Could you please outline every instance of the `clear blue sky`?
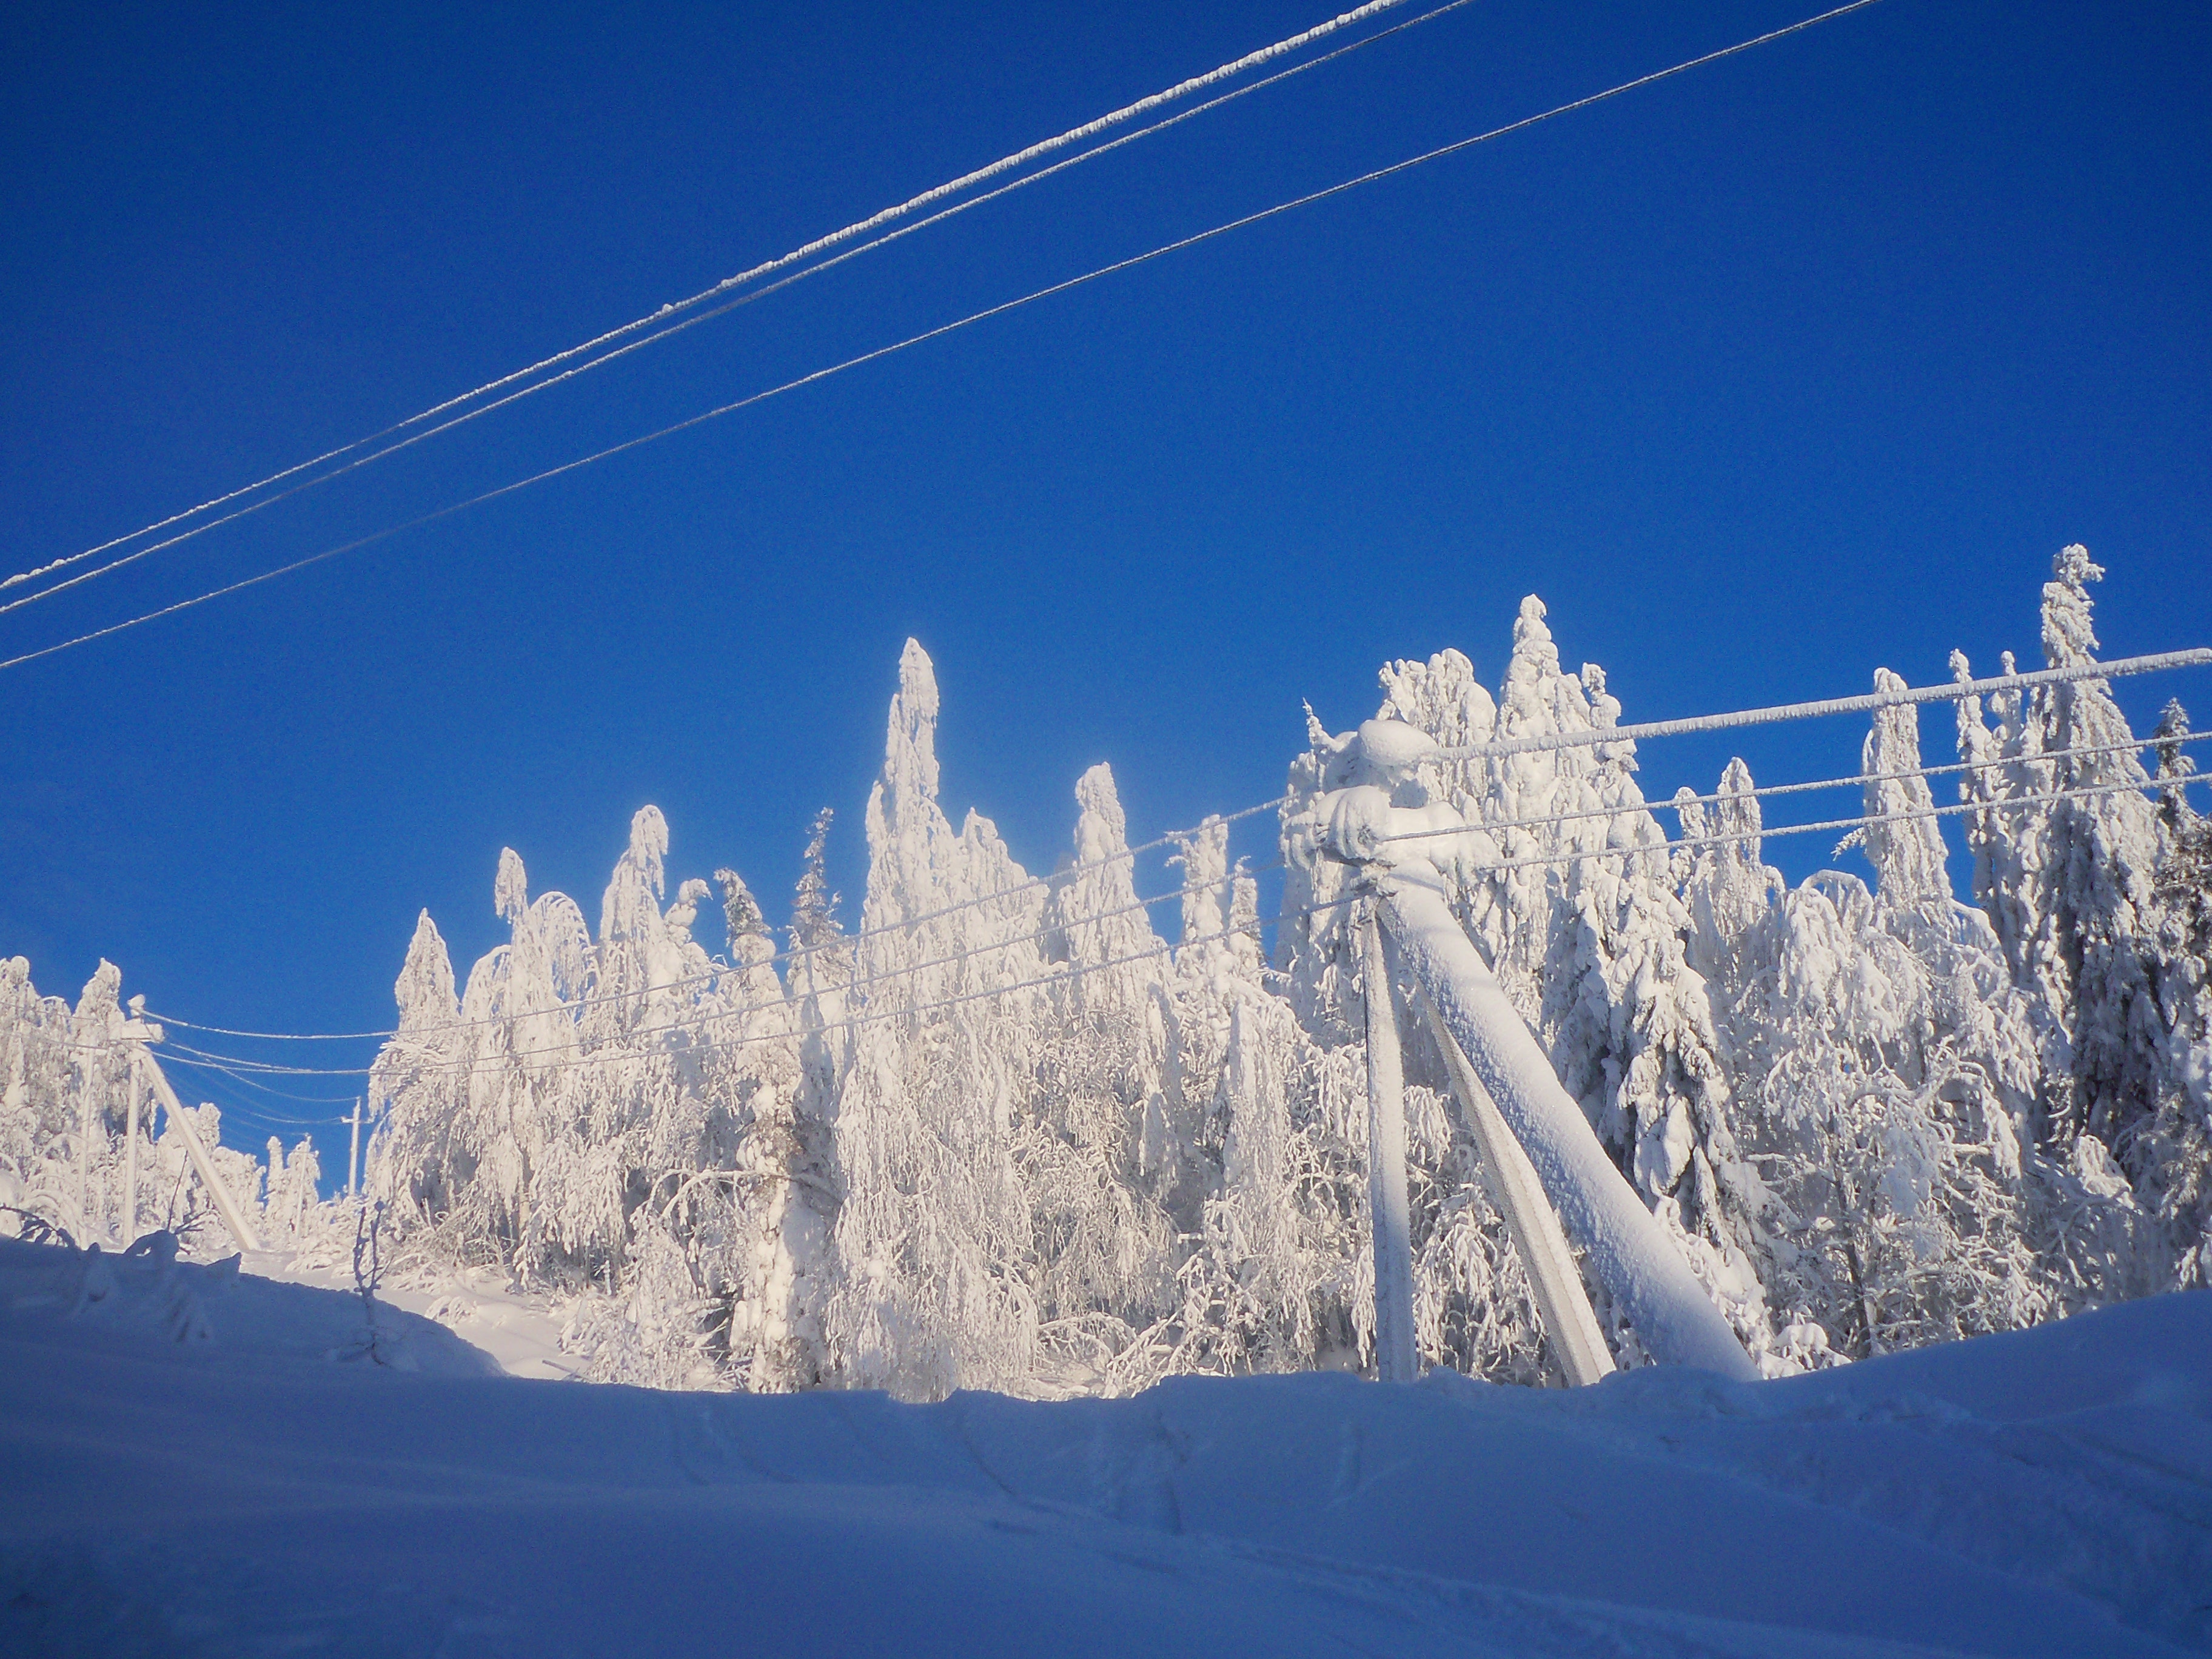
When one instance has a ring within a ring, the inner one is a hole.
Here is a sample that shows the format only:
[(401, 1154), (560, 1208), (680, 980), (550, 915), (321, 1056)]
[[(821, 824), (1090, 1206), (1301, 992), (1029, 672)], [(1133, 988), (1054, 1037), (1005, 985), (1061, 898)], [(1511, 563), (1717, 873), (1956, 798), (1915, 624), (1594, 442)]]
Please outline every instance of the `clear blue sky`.
[[(1371, 712), (1378, 662), (1457, 645), (1494, 684), (1521, 594), (1542, 594), (1568, 663), (1601, 662), (1632, 720), (1862, 690), (1878, 663), (1925, 683), (1953, 647), (2035, 659), (2037, 588), (2061, 544), (2081, 539), (2111, 568), (2099, 611), (2110, 654), (2212, 642), (2212, 9), (1889, 0), (1867, 12), (1048, 301), (555, 483), (172, 619), (0, 675), (0, 948), (71, 998), (103, 955), (157, 1008), (221, 1024), (315, 1030), (380, 1025), (416, 911), (432, 909), (461, 967), (498, 940), (490, 883), (502, 844), (592, 914), (634, 809), (656, 802), (672, 824), (672, 878), (735, 864), (781, 915), (811, 812), (837, 806), (836, 875), (858, 889), (860, 817), (902, 641), (918, 635), (939, 663), (947, 808), (981, 807), (1034, 868), (1065, 847), (1080, 769), (1110, 760), (1140, 836), (1277, 793), (1310, 702), (1337, 728)], [(1322, 19), (1331, 0), (1212, 6), (599, 8), (95, 8), (20, 0), (0, 15), (0, 544), (10, 571), (84, 547), (413, 412), (994, 157)], [(1480, 3), (781, 295), (332, 488), (0, 621), (0, 657), (132, 615), (1274, 201), (1795, 19), (1818, 6)], [(1721, 744), (1646, 747), (1647, 793), (1710, 781), (1735, 748), (1769, 781), (1850, 770), (1860, 729), (1840, 725)], [(251, 1145), (262, 1113), (318, 1114), (222, 1084), (228, 1138)], [(2212, 704), (2209, 676), (2126, 690), (2139, 720), (2173, 690)]]

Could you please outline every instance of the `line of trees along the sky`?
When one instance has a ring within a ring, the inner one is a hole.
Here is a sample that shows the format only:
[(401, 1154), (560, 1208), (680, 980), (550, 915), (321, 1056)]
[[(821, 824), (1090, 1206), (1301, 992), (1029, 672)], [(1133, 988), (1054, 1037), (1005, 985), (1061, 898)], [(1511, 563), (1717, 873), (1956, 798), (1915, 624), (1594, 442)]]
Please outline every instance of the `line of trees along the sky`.
[[(592, 1376), (670, 1387), (882, 1387), (914, 1398), (975, 1386), (1034, 1393), (1133, 1389), (1170, 1374), (1372, 1367), (1362, 998), (1343, 866), (1320, 855), (1315, 799), (1346, 781), (1349, 742), (1312, 723), (1279, 821), (1285, 919), (1263, 952), (1256, 884), (1218, 822), (1183, 840), (1177, 937), (1140, 910), (1115, 780), (1102, 764), (1078, 781), (1075, 836), (1058, 877), (1035, 883), (979, 815), (954, 826), (939, 805), (933, 666), (910, 642), (866, 822), (870, 867), (857, 933), (842, 932), (817, 821), (781, 944), (736, 872), (665, 888), (669, 830), (656, 808), (638, 811), (592, 929), (565, 895), (530, 896), (520, 859), (502, 853), (493, 900), (513, 935), (458, 981), (435, 925), (422, 916), (398, 981), (398, 1031), (375, 1060), (368, 1188), (384, 1201), (404, 1273), (492, 1267), (566, 1304), (566, 1341)], [(1401, 805), (1447, 804), (1474, 822), (1561, 821), (1468, 835), (1437, 849), (1454, 906), (1628, 1176), (1673, 1231), (1715, 1300), (1771, 1373), (2044, 1320), (2091, 1305), (2212, 1280), (2212, 828), (2186, 800), (2180, 707), (2168, 706), (2150, 775), (2104, 682), (2090, 679), (1956, 708), (1973, 902), (1954, 896), (1926, 778), (1867, 783), (1860, 844), (1875, 879), (1826, 871), (1792, 888), (1762, 860), (1753, 778), (1733, 762), (1709, 801), (1665, 804), (1693, 847), (1668, 848), (1625, 741), (1426, 766)], [(119, 1235), (132, 1076), (102, 1046), (121, 1017), (116, 971), (104, 965), (75, 1008), (35, 993), (20, 958), (0, 974), (0, 1201), (82, 1236)], [(1550, 1370), (1526, 1279), (1447, 1103), (1442, 1060), (1401, 989), (1420, 1357), (1498, 1380), (1540, 1381)], [(1382, 668), (1381, 712), (1451, 744), (1616, 725), (1621, 710), (1595, 665), (1565, 672), (1539, 600), (1526, 599), (1495, 694), (1456, 651)], [(283, 1243), (315, 1234), (313, 1151), (272, 1147), (266, 1164), (227, 1153), (226, 1174)], [(225, 1239), (167, 1133), (149, 1144), (135, 1226), (169, 1223), (214, 1249)], [(2042, 597), (2043, 656), (2052, 667), (2094, 661), (2087, 553), (2062, 552)], [(1877, 715), (1862, 770), (1893, 775), (1921, 766), (1916, 713)], [(711, 960), (691, 931), (719, 887), (728, 960)], [(1642, 1355), (1600, 1297), (1619, 1358)]]

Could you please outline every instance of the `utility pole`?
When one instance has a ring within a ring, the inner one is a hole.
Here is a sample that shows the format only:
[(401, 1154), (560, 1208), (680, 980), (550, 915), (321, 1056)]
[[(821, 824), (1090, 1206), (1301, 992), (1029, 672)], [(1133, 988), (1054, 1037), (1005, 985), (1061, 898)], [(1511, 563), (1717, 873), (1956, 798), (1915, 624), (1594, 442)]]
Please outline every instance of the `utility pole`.
[(1390, 981), (1373, 897), (1360, 908), (1359, 920), (1370, 1109), (1370, 1201), (1378, 1381), (1410, 1383), (1419, 1377), (1413, 1316), (1401, 1051)]
[(195, 1173), (198, 1175), (210, 1202), (242, 1249), (253, 1252), (262, 1249), (259, 1239), (215, 1169), (208, 1152), (146, 1044), (154, 1031), (143, 1022), (137, 1022), (137, 1030), (125, 1030), (125, 1036), (136, 1038), (134, 1059), (143, 1069), (144, 1079), (161, 1103), (170, 1122), (177, 1127)]
[(361, 1130), (362, 1119), (363, 1098), (357, 1097), (351, 1117), (351, 1145), (349, 1166), (349, 1179), (347, 1190), (349, 1200), (357, 1199), (359, 1194), (358, 1182)]
[(138, 1143), (140, 1129), (142, 1085), (135, 1066), (126, 1085), (129, 1092), (126, 1141), (123, 1224), (118, 1240), (126, 1246), (135, 1242), (138, 1215)]

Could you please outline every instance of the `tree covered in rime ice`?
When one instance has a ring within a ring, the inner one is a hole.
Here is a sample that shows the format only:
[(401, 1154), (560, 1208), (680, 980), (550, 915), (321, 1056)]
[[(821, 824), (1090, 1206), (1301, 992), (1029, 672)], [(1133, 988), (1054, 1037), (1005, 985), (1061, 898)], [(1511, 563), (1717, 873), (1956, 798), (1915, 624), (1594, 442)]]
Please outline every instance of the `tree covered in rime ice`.
[[(2133, 1249), (2124, 1269), (2183, 1284), (2206, 1282), (2203, 881), (2199, 829), (2179, 784), (2187, 717), (2175, 705), (2162, 726), (2163, 801), (2151, 800), (2135, 738), (2104, 681), (2089, 678), (1992, 699), (1988, 716), (1973, 698), (1959, 705), (1960, 758), (1983, 763), (1966, 777), (1976, 896), (1994, 922), (2015, 981), (2037, 1006), (2045, 1045), (2033, 1133), (2089, 1189), (2118, 1200), (2136, 1199), (2154, 1218), (2162, 1252)], [(2105, 574), (2078, 544), (2060, 552), (2042, 595), (2042, 644), (2047, 666), (2088, 665), (2097, 647), (2087, 586)], [(1954, 653), (1954, 672), (1970, 677), (1967, 661)]]
[[(828, 813), (814, 824), (781, 944), (736, 872), (668, 887), (666, 824), (640, 811), (592, 929), (566, 897), (529, 897), (520, 859), (503, 854), (492, 896), (511, 934), (459, 988), (437, 929), (422, 918), (397, 985), (399, 1024), (375, 1067), (372, 1185), (392, 1202), (418, 1270), (493, 1266), (562, 1300), (591, 1376), (760, 1389), (872, 1386), (921, 1399), (971, 1386), (1042, 1395), (1139, 1389), (1166, 1375), (1373, 1365), (1364, 1042), (1371, 992), (1402, 1033), (1418, 1346), (1423, 1362), (1522, 1382), (1555, 1375), (1526, 1275), (1449, 1100), (1448, 1073), (1407, 986), (1362, 984), (1354, 870), (1324, 854), (1323, 796), (1371, 782), (1441, 832), (1428, 848), (1455, 910), (1620, 1166), (1770, 1372), (2033, 1322), (2206, 1275), (2212, 1193), (2212, 831), (2192, 806), (2179, 708), (2160, 726), (2154, 777), (2104, 684), (2090, 678), (1958, 712), (1975, 903), (1955, 898), (1911, 708), (1883, 710), (1862, 749), (1864, 875), (1826, 870), (1793, 887), (1761, 860), (1761, 802), (1741, 761), (1710, 797), (1647, 804), (1617, 692), (1596, 665), (1566, 671), (1542, 604), (1529, 598), (1492, 684), (1456, 650), (1385, 665), (1377, 713), (1452, 746), (1548, 733), (1584, 741), (1367, 776), (1362, 745), (1311, 717), (1276, 824), (1284, 894), (1272, 954), (1263, 949), (1258, 848), (1218, 818), (1176, 839), (1165, 891), (1146, 878), (1108, 767), (1076, 781), (1072, 843), (1049, 875), (1022, 869), (988, 819), (941, 805), (939, 689), (927, 653), (906, 647), (865, 825), (869, 872), (853, 932), (827, 879)], [(5, 1149), (71, 1142), (66, 1011), (9, 990)], [(2093, 662), (2087, 553), (2069, 548), (2044, 596), (2045, 659)], [(728, 946), (711, 958), (691, 934), (716, 889)], [(1634, 1332), (1596, 1296), (1620, 1361), (1639, 1362)], [(65, 1200), (71, 1165), (50, 1156), (37, 1179)]]

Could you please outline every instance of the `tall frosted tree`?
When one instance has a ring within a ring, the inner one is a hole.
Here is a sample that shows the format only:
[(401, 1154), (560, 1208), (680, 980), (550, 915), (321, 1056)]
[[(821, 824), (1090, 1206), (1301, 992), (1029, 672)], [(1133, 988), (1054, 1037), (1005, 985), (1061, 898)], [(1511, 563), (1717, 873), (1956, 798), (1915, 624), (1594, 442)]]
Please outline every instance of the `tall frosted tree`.
[(1030, 1269), (1034, 1225), (1014, 1159), (1016, 1097), (1032, 1053), (1024, 1017), (1036, 1005), (1034, 991), (1000, 990), (1037, 977), (1044, 898), (1008, 854), (991, 823), (972, 811), (956, 832), (938, 804), (938, 690), (928, 655), (909, 640), (891, 707), (884, 769), (867, 804), (870, 872), (846, 1006), (852, 1024), (833, 1133), (843, 1189), (832, 1237), (839, 1268), (824, 1319), (830, 1362), (842, 1382), (931, 1398), (960, 1387), (1015, 1386), (1033, 1367), (1039, 1311)]
[[(2093, 1164), (2124, 1146), (2136, 1125), (2151, 1114), (2161, 1086), (2166, 1031), (2144, 947), (2155, 929), (2155, 872), (2160, 843), (2155, 808), (2140, 790), (2148, 781), (2135, 753), (2133, 735), (2104, 680), (2085, 678), (1993, 699), (1994, 727), (1985, 725), (1975, 699), (1960, 703), (1960, 758), (1975, 765), (1965, 775), (1963, 798), (1980, 808), (1967, 817), (1969, 844), (1975, 854), (1977, 896), (1994, 921), (2017, 981), (2043, 1010), (2051, 1039), (2040, 1133), (2079, 1159), (2085, 1133), (2102, 1143), (2085, 1153)], [(2063, 550), (2043, 590), (2042, 644), (2048, 667), (2091, 665), (2098, 646), (2087, 586), (2105, 574), (2079, 544)], [(1954, 673), (1968, 677), (1966, 659), (1954, 653)]]

